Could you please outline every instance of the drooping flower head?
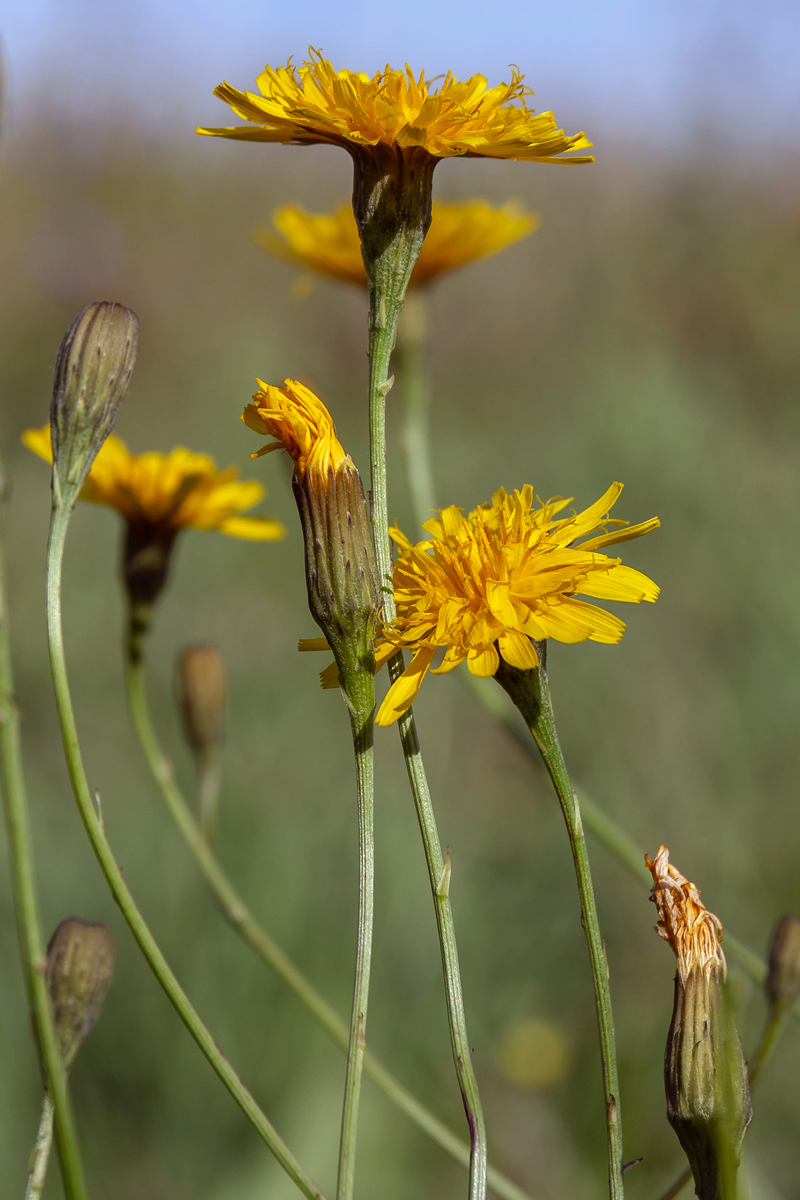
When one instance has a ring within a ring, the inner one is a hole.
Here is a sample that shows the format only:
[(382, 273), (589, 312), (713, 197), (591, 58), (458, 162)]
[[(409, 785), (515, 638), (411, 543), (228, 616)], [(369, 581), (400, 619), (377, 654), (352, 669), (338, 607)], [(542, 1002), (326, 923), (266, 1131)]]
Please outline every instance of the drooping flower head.
[(412, 151), (423, 149), (432, 157), (475, 156), (550, 162), (589, 162), (587, 157), (561, 158), (566, 153), (591, 146), (584, 134), (566, 135), (558, 128), (551, 112), (536, 113), (528, 108), (527, 98), (533, 94), (518, 69), (512, 72), (511, 81), (490, 88), (485, 77), (477, 74), (462, 83), (449, 72), (440, 85), (433, 87), (422, 71), (417, 77), (407, 65), (405, 71), (386, 68), (372, 76), (348, 70), (337, 70), (311, 47), (308, 60), (295, 68), (290, 59), (285, 67), (267, 67), (257, 79), (258, 94), (238, 90), (226, 82), (215, 88), (215, 95), (230, 105), (235, 113), (249, 123), (243, 127), (199, 128), (198, 133), (242, 140), (302, 144), (326, 143), (340, 145), (352, 154), (382, 144)]
[(691, 970), (697, 968), (706, 969), (711, 965), (721, 968), (724, 977), (726, 969), (725, 957), (720, 944), (723, 931), (721, 921), (702, 904), (700, 891), (669, 862), (669, 850), (663, 844), (652, 861), (645, 855), (645, 862), (653, 877), (654, 882), (652, 897), (660, 917), (655, 931), (669, 943), (676, 956), (679, 976), (685, 982)]
[(740, 1147), (752, 1116), (747, 1065), (724, 993), (726, 962), (720, 943), (723, 925), (702, 903), (699, 890), (669, 862), (669, 851), (663, 844), (653, 860), (644, 858), (655, 882), (651, 896), (660, 915), (656, 930), (671, 946), (677, 959), (672, 1020), (668, 1034), (664, 1068), (668, 1118), (690, 1162), (698, 1200), (714, 1200), (734, 1194)]
[[(176, 536), (185, 528), (215, 530), (234, 537), (258, 541), (273, 541), (285, 536), (285, 528), (273, 518), (241, 516), (264, 497), (264, 487), (256, 481), (239, 482), (234, 466), (220, 472), (211, 458), (179, 447), (167, 455), (153, 452), (135, 457), (118, 437), (111, 435), (104, 442), (79, 493), (81, 499), (114, 508), (126, 519), (122, 572), (130, 605), (130, 655), (137, 660), (142, 639), (148, 628), (152, 608), (166, 582)], [(24, 432), (23, 442), (42, 458), (52, 461), (49, 426)]]
[[(577, 597), (637, 602), (657, 599), (659, 588), (643, 574), (600, 552), (604, 547), (644, 535), (659, 526), (657, 517), (634, 526), (607, 517), (623, 486), (617, 482), (593, 505), (582, 513), (558, 517), (571, 501), (557, 498), (535, 507), (533, 490), (529, 485), (511, 495), (501, 488), (488, 504), (466, 515), (452, 505), (423, 526), (430, 538), (414, 546), (397, 528), (391, 533), (400, 550), (393, 579), (397, 618), (387, 626), (377, 652), (377, 662), (387, 661), (401, 647), (413, 651), (411, 664), (390, 689), (377, 715), (378, 724), (392, 724), (411, 704), (439, 649), (445, 649), (444, 657), (435, 674), (445, 673), (465, 661), (474, 676), (494, 676), (503, 662), (523, 671), (540, 665), (535, 643), (551, 638), (564, 642), (597, 641), (612, 644), (620, 641), (625, 625), (618, 617)], [(599, 530), (595, 536), (577, 544), (582, 537)]]
[(339, 680), (347, 696), (351, 712), (370, 729), (374, 704), (374, 637), (381, 606), (377, 566), (360, 473), (336, 436), (333, 420), (325, 405), (309, 388), (288, 378), (281, 389), (258, 380), (259, 390), (242, 414), (242, 420), (254, 431), (277, 439), (254, 453), (252, 458), (283, 448), (294, 460), (293, 490), (304, 535), (306, 579), (310, 612), (325, 635), (323, 646), (334, 651)]
[(326, 407), (311, 390), (297, 381), (286, 379), (282, 388), (257, 380), (259, 390), (253, 396), (253, 403), (247, 405), (241, 417), (249, 429), (276, 439), (250, 456), (259, 457), (275, 450), (286, 450), (295, 461), (295, 476), (302, 483), (307, 472), (318, 478), (327, 476), (331, 469), (335, 474), (344, 466), (352, 463), (338, 439), (332, 418)]
[[(484, 201), (476, 200), (466, 203), (433, 203), (431, 224), (409, 282), (409, 288), (423, 286), (444, 273), (493, 254), (534, 232), (539, 226), (540, 217), (512, 201), (499, 208)], [(256, 230), (254, 236), (257, 243), (269, 252), (294, 264), (340, 280), (366, 287), (367, 282), (358, 230), (351, 205), (343, 204), (334, 213), (312, 214), (299, 207), (287, 206), (275, 211), (272, 223), (280, 236), (265, 228)]]

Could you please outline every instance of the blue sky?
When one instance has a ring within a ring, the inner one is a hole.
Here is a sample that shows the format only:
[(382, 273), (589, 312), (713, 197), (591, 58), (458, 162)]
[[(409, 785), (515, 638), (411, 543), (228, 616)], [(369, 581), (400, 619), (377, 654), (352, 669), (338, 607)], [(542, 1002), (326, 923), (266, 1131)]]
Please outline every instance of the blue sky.
[(676, 0), (610, 0), (604, 4), (578, 0), (509, 0), (501, 6), (490, 0), (407, 0), (402, 4), (360, 0), (324, 4), (317, 0), (190, 0), (7, 0), (0, 21), (12, 116), (22, 119), (44, 101), (80, 115), (106, 107), (123, 108), (136, 121), (191, 118), (202, 123), (225, 123), (222, 107), (210, 94), (221, 77), (246, 87), (265, 63), (302, 57), (310, 41), (337, 64), (372, 71), (388, 61), (426, 67), (429, 75), (450, 69), (463, 76), (478, 71), (495, 81), (506, 76), (509, 62), (519, 64), (536, 90), (536, 107), (553, 108), (565, 127), (589, 126), (620, 141), (649, 135), (656, 143), (676, 140), (711, 118), (730, 143), (746, 149), (764, 136), (773, 148), (798, 142), (800, 7), (795, 0)]

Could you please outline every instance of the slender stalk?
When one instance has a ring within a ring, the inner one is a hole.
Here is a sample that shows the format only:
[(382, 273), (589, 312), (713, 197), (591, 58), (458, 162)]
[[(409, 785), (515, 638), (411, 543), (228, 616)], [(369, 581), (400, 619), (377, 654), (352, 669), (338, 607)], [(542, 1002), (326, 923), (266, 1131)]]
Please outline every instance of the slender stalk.
[(215, 747), (211, 752), (205, 755), (198, 771), (198, 792), (200, 827), (203, 838), (209, 847), (213, 847), (216, 834), (218, 803), (221, 779), (220, 770), (220, 755)]
[(366, 1027), (372, 946), (374, 901), (374, 806), (373, 747), (374, 677), (362, 676), (366, 696), (358, 707), (350, 711), (357, 781), (359, 850), (359, 893), (356, 967), (349, 1039), (340, 1143), (337, 1189), (337, 1200), (351, 1200), (354, 1187), (358, 1117), (366, 1040)]
[(42, 936), (35, 882), (32, 844), (23, 771), (19, 715), (15, 700), (10, 645), (4, 559), (0, 544), (0, 764), (15, 911), (21, 960), (32, 1021), (42, 1061), (46, 1092), (52, 1101), (55, 1118), (55, 1135), (59, 1153), (63, 1185), (67, 1200), (87, 1200), (88, 1194), (84, 1178), (76, 1130), (44, 973), (45, 949)]
[(47, 615), (52, 677), (69, 775), (81, 817), (96, 857), (116, 902), (147, 962), (179, 1016), (225, 1087), (256, 1129), (276, 1159), (303, 1194), (311, 1200), (324, 1200), (323, 1195), (282, 1140), (216, 1044), (172, 972), (136, 905), (110, 848), (101, 817), (92, 800), (82, 758), (69, 688), (63, 642), (60, 593), (64, 544), (69, 514), (61, 509), (54, 509), (50, 529), (47, 571)]
[[(348, 1026), (257, 921), (224, 871), (216, 856), (203, 840), (190, 806), (176, 782), (172, 766), (161, 749), (149, 714), (142, 665), (142, 661), (129, 663), (127, 674), (129, 704), (135, 729), (151, 772), (168, 809), (187, 847), (227, 920), (243, 939), (292, 991), (340, 1049), (347, 1051), (349, 1040)], [(447, 1153), (465, 1167), (469, 1167), (470, 1147), (424, 1105), (367, 1049), (364, 1061), (364, 1072), (402, 1112)], [(489, 1166), (487, 1176), (490, 1189), (503, 1200), (531, 1200), (525, 1192), (499, 1172)]]
[(408, 291), (398, 327), (395, 366), (401, 399), (404, 409), (403, 442), (407, 479), (416, 521), (420, 526), (432, 516), (436, 501), (430, 450), (429, 408), (430, 390), (427, 367), (428, 345), (428, 300), (425, 288), (416, 287)]
[[(408, 711), (397, 723), (423, 842), (434, 904), (443, 966), (448, 1020), (454, 1063), (470, 1132), (470, 1165), (469, 1200), (484, 1200), (487, 1182), (487, 1150), (485, 1124), (468, 1039), (452, 912), (449, 901), (450, 864), (443, 857), (412, 711)], [(370, 416), (370, 443), (373, 533), (379, 571), (384, 593), (384, 620), (390, 621), (396, 615), (391, 583), (391, 550), (388, 529), (386, 458), (385, 397), (391, 386), (388, 373), (406, 282), (416, 255), (401, 264), (393, 244), (370, 273), (369, 390)], [(402, 652), (389, 662), (389, 675), (393, 682), (404, 670)]]
[(541, 666), (533, 671), (517, 671), (502, 662), (496, 678), (508, 692), (528, 725), (541, 754), (559, 800), (569, 835), (580, 898), (582, 920), (590, 958), (600, 1042), (606, 1113), (610, 1200), (622, 1200), (624, 1192), (622, 1171), (623, 1163), (619, 1085), (608, 967), (603, 940), (600, 931), (588, 855), (578, 800), (572, 788), (557, 735), (545, 663), (545, 643), (537, 643)]
[(40, 1200), (46, 1177), (53, 1140), (54, 1110), (50, 1096), (46, 1093), (43, 1102), (39, 1128), (30, 1165), (25, 1195), (25, 1200)]

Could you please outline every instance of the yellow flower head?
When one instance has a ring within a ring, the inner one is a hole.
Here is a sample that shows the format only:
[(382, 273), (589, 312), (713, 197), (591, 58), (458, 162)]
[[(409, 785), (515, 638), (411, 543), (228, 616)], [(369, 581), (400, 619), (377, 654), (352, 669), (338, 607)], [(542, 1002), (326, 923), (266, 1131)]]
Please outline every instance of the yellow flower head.
[[(410, 287), (427, 284), (439, 275), (477, 259), (491, 255), (535, 231), (540, 221), (538, 214), (527, 211), (512, 201), (499, 208), (479, 199), (466, 203), (433, 203), (431, 224), (409, 282)], [(255, 239), (264, 249), (292, 263), (344, 281), (367, 287), (360, 238), (352, 207), (349, 203), (340, 206), (334, 213), (312, 214), (298, 207), (289, 206), (276, 210), (273, 216), (273, 225), (281, 236), (277, 237), (268, 229), (255, 230)]]
[(253, 395), (253, 403), (246, 406), (241, 418), (251, 430), (277, 439), (250, 456), (254, 458), (278, 449), (286, 450), (294, 460), (297, 480), (302, 484), (307, 472), (312, 477), (327, 477), (330, 470), (336, 472), (351, 461), (337, 438), (333, 421), (326, 407), (307, 387), (296, 381), (285, 379), (283, 389), (257, 380), (260, 390)]
[[(236, 468), (219, 471), (211, 458), (179, 447), (167, 455), (152, 452), (139, 456), (132, 455), (121, 440), (113, 434), (106, 439), (79, 494), (82, 499), (116, 508), (129, 524), (151, 526), (166, 533), (184, 528), (211, 529), (236, 537), (255, 540), (275, 540), (284, 537), (285, 528), (273, 518), (247, 517), (239, 515), (260, 501), (265, 490), (257, 481), (239, 482)], [(50, 426), (29, 430), (23, 434), (23, 442), (44, 460), (52, 461)]]
[(421, 73), (417, 78), (408, 66), (404, 71), (387, 68), (370, 77), (362, 72), (336, 71), (318, 50), (309, 49), (309, 59), (296, 68), (290, 60), (285, 67), (267, 67), (257, 79), (259, 94), (241, 91), (224, 82), (214, 92), (250, 125), (221, 128), (199, 128), (198, 133), (244, 140), (304, 144), (328, 143), (342, 146), (352, 154), (382, 144), (409, 151), (425, 150), (434, 158), (468, 155), (532, 161), (584, 163), (592, 160), (586, 157), (560, 158), (564, 153), (591, 146), (583, 133), (567, 136), (557, 127), (552, 112), (536, 113), (527, 107), (527, 98), (534, 93), (523, 83), (523, 75), (515, 69), (509, 82), (490, 88), (485, 77), (478, 74), (461, 83), (450, 72), (439, 86), (432, 87)]
[[(521, 670), (536, 668), (539, 662), (534, 642), (550, 638), (565, 642), (597, 641), (614, 644), (620, 640), (625, 624), (613, 614), (577, 598), (577, 594), (603, 599), (638, 602), (656, 600), (659, 589), (647, 576), (597, 551), (606, 546), (640, 536), (659, 526), (657, 517), (632, 527), (607, 516), (623, 487), (616, 482), (596, 503), (582, 513), (557, 518), (571, 501), (558, 498), (534, 508), (533, 490), (529, 485), (511, 495), (501, 488), (490, 503), (466, 515), (452, 505), (423, 526), (431, 538), (414, 546), (397, 528), (391, 533), (401, 552), (393, 573), (397, 619), (387, 626), (376, 656), (379, 664), (388, 660), (401, 647), (414, 651), (410, 665), (390, 689), (377, 715), (378, 724), (391, 725), (411, 704), (439, 648), (446, 650), (437, 674), (448, 672), (466, 659), (470, 671), (477, 676), (494, 676), (502, 660)], [(577, 540), (596, 530), (603, 532), (576, 546)]]
[(695, 968), (721, 967), (724, 975), (725, 969), (725, 957), (720, 945), (723, 928), (718, 918), (702, 905), (700, 890), (678, 871), (669, 861), (669, 850), (662, 844), (653, 861), (645, 855), (645, 862), (652, 874), (654, 882), (652, 897), (658, 910), (659, 920), (656, 929), (660, 936), (670, 944), (676, 956), (680, 982), (685, 983), (691, 970)]

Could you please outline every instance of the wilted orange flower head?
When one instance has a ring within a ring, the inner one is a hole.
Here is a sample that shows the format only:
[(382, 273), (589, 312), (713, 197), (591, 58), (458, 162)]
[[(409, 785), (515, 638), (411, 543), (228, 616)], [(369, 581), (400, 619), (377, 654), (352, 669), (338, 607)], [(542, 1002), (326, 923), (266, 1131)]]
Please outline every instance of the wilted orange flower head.
[[(541, 221), (538, 214), (526, 210), (513, 201), (499, 208), (480, 199), (464, 203), (433, 203), (431, 224), (409, 282), (409, 287), (424, 285), (446, 272), (495, 253), (534, 232)], [(358, 229), (351, 203), (345, 203), (332, 213), (313, 214), (294, 206), (286, 206), (273, 213), (273, 224), (280, 237), (265, 227), (254, 231), (255, 240), (265, 250), (296, 265), (366, 288), (367, 284)]]
[[(112, 434), (107, 438), (97, 455), (80, 493), (81, 499), (115, 508), (131, 524), (142, 524), (165, 531), (178, 531), (183, 528), (212, 529), (231, 536), (253, 540), (277, 540), (285, 535), (285, 528), (273, 518), (240, 516), (263, 498), (265, 490), (258, 481), (238, 481), (235, 466), (220, 472), (211, 458), (180, 447), (165, 455), (153, 452), (137, 456), (131, 454), (121, 439)], [(29, 429), (22, 435), (25, 445), (46, 461), (52, 461), (50, 425), (37, 429)]]
[(652, 894), (660, 918), (655, 930), (670, 944), (676, 956), (680, 981), (685, 983), (691, 969), (721, 966), (724, 974), (726, 968), (725, 957), (720, 945), (723, 929), (721, 921), (702, 904), (700, 891), (669, 862), (669, 850), (662, 844), (653, 860), (645, 856), (645, 862), (653, 876), (654, 884)]
[[(489, 503), (466, 515), (453, 505), (423, 525), (430, 539), (414, 545), (397, 529), (390, 532), (401, 551), (392, 576), (397, 616), (384, 630), (384, 642), (377, 648), (376, 660), (383, 663), (402, 647), (413, 651), (412, 661), (390, 689), (376, 717), (378, 725), (392, 724), (411, 704), (439, 649), (446, 650), (435, 675), (449, 671), (465, 660), (472, 675), (495, 676), (502, 660), (520, 671), (538, 667), (539, 659), (534, 642), (550, 638), (569, 643), (590, 640), (613, 644), (619, 641), (626, 626), (617, 616), (577, 598), (578, 593), (593, 598), (635, 602), (656, 600), (660, 590), (646, 575), (598, 551), (607, 546), (644, 535), (659, 526), (657, 517), (633, 526), (607, 516), (623, 488), (616, 482), (597, 502), (582, 512), (558, 518), (571, 500), (556, 498), (534, 507), (534, 489), (528, 485), (510, 495), (501, 488)], [(597, 530), (603, 531), (586, 541), (578, 540)]]
[(252, 459), (281, 448), (287, 451), (295, 462), (295, 472), (298, 482), (302, 483), (307, 473), (312, 477), (327, 477), (330, 470), (336, 472), (352, 462), (337, 438), (332, 418), (326, 407), (311, 390), (297, 381), (285, 379), (283, 389), (257, 380), (259, 390), (253, 396), (253, 403), (246, 406), (241, 418), (251, 430), (278, 439), (252, 454)]
[(371, 77), (361, 72), (337, 70), (316, 50), (309, 48), (309, 59), (296, 68), (289, 59), (285, 67), (267, 67), (257, 79), (258, 94), (239, 90), (224, 81), (214, 92), (249, 124), (240, 127), (198, 128), (197, 133), (243, 140), (304, 144), (327, 143), (339, 145), (353, 153), (383, 144), (411, 151), (425, 150), (434, 158), (468, 155), (532, 161), (583, 163), (593, 161), (588, 157), (561, 158), (563, 154), (592, 145), (583, 133), (564, 135), (551, 112), (536, 113), (527, 107), (527, 98), (533, 94), (516, 68), (509, 81), (490, 88), (484, 75), (475, 75), (462, 83), (449, 72), (439, 86), (433, 87), (422, 71), (417, 77), (407, 65), (405, 70), (386, 68)]

